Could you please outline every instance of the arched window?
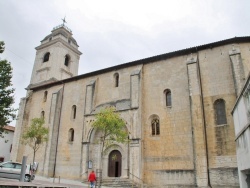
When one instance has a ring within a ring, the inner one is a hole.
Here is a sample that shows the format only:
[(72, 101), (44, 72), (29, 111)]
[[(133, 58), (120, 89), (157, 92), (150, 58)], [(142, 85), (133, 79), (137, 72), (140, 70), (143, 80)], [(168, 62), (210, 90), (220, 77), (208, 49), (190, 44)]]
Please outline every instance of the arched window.
[(68, 133), (69, 138), (69, 142), (73, 142), (74, 140), (74, 129), (72, 128), (70, 129), (69, 130), (69, 135)]
[(46, 91), (45, 90), (44, 95), (43, 101), (46, 102), (47, 101), (47, 97), (48, 91)]
[(114, 83), (115, 87), (118, 87), (119, 85), (119, 75), (120, 74), (116, 73), (114, 75)]
[(65, 59), (64, 65), (68, 67), (69, 65), (70, 58), (68, 54), (67, 56), (66, 54)]
[(72, 108), (72, 119), (75, 119), (76, 117), (76, 105), (73, 105)]
[(43, 62), (45, 62), (49, 61), (50, 53), (48, 52), (44, 55)]
[(45, 112), (43, 110), (41, 113), (41, 118), (45, 119), (44, 118), (45, 116)]
[(160, 126), (159, 119), (156, 118), (151, 121), (152, 135), (160, 135)]
[(171, 107), (172, 105), (172, 101), (171, 90), (169, 89), (165, 89), (167, 90), (164, 90), (166, 105), (167, 107)]
[(216, 123), (217, 125), (226, 124), (227, 124), (226, 113), (225, 105), (225, 101), (223, 99), (219, 99), (215, 101), (214, 104), (215, 115)]

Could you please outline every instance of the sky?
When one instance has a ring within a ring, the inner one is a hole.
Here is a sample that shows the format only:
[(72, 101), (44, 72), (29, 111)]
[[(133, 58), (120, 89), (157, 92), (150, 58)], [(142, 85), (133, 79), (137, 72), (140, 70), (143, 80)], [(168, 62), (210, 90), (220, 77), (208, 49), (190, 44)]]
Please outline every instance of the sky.
[[(17, 109), (21, 98), (26, 96), (26, 92), (25, 88), (29, 85), (36, 52), (35, 47), (40, 46), (40, 41), (52, 31), (53, 27), (63, 24), (62, 19), (66, 17), (66, 26), (70, 28), (79, 46), (79, 50), (83, 53), (80, 58), (79, 75), (124, 63), (170, 52), (214, 42), (234, 37), (246, 36), (250, 36), (250, 0), (244, 0), (145, 0), (66, 0), (0, 0), (0, 41), (5, 41), (5, 50), (3, 54), (0, 54), (0, 59), (7, 59), (11, 64), (13, 68), (13, 76), (12, 80), (15, 91), (15, 102), (14, 107)], [(10, 125), (15, 126), (15, 120)]]

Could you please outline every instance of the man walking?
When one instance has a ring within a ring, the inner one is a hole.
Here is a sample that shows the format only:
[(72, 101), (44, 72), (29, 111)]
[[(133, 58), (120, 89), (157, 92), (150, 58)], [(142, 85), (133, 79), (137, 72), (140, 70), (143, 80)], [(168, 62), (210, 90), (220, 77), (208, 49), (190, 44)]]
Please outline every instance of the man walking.
[(94, 170), (89, 174), (88, 180), (90, 183), (90, 187), (92, 188), (96, 187), (95, 186), (94, 182), (96, 181), (96, 176)]

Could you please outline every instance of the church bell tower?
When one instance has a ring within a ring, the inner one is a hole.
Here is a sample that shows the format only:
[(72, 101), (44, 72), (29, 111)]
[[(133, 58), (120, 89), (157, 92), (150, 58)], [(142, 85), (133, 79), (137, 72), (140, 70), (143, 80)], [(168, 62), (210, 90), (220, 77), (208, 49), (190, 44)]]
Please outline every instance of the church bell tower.
[(78, 49), (78, 45), (76, 41), (72, 36), (72, 32), (65, 24), (65, 19), (63, 19), (63, 24), (53, 28), (52, 32), (42, 40), (40, 45), (36, 49), (36, 56), (30, 83), (30, 86), (42, 85), (43, 84), (65, 79), (79, 75), (78, 74), (79, 61), (81, 53)]

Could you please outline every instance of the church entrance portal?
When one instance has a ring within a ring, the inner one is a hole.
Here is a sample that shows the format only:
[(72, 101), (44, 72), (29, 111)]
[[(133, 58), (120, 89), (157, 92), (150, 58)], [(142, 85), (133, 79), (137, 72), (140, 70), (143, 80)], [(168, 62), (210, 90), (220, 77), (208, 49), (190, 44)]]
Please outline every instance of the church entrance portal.
[(121, 153), (117, 150), (113, 150), (109, 155), (108, 173), (108, 176), (111, 177), (120, 177), (121, 175), (122, 160), (121, 160), (122, 158)]

